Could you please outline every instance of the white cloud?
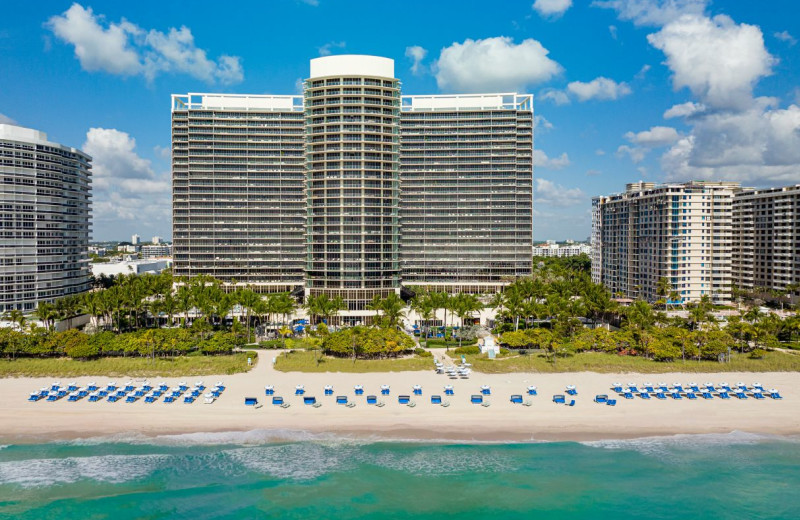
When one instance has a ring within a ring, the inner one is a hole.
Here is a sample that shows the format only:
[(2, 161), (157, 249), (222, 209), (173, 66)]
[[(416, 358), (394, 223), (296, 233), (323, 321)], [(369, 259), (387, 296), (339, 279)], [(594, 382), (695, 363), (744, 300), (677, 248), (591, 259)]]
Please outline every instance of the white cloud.
[(624, 155), (628, 155), (633, 163), (636, 164), (640, 163), (646, 156), (649, 151), (645, 148), (637, 146), (633, 147), (626, 145), (622, 145), (617, 148), (616, 155), (618, 157), (623, 157)]
[(542, 168), (555, 170), (562, 169), (570, 165), (570, 161), (568, 157), (567, 153), (563, 153), (558, 157), (550, 158), (543, 150), (533, 149), (533, 159), (534, 167), (538, 167)]
[(597, 149), (596, 151), (595, 149), (595, 154), (599, 156), (603, 156), (606, 155), (606, 151), (602, 149)]
[(319, 6), (319, 0), (298, 0), (301, 2), (308, 5), (315, 7)]
[(798, 41), (787, 31), (785, 30), (781, 32), (775, 32), (774, 37), (782, 41), (787, 42), (790, 46), (794, 46)]
[(169, 146), (163, 147), (159, 145), (155, 145), (153, 149), (156, 155), (163, 160), (167, 161), (171, 161), (171, 149)]
[(735, 23), (729, 17), (721, 15), (713, 18), (687, 15), (669, 24), (659, 31), (647, 37), (651, 45), (663, 51), (667, 58), (666, 63), (673, 73), (673, 85), (676, 90), (687, 87), (706, 104), (712, 107), (726, 109), (741, 109), (749, 105), (754, 85), (760, 78), (771, 74), (772, 65), (777, 62), (765, 49), (761, 31), (757, 26)]
[(136, 141), (127, 133), (115, 129), (91, 128), (87, 133), (82, 150), (92, 156), (93, 214), (94, 232), (96, 236), (114, 237), (119, 235), (121, 229), (158, 229), (164, 232), (164, 223), (171, 222), (171, 181), (169, 171), (157, 175), (150, 161), (139, 156), (136, 152)]
[(613, 9), (617, 12), (620, 19), (631, 21), (638, 26), (663, 26), (685, 14), (702, 15), (710, 0), (594, 0), (591, 5), (597, 7)]
[(540, 100), (548, 100), (553, 102), (554, 104), (559, 105), (569, 104), (570, 102), (569, 98), (566, 93), (560, 90), (554, 89), (545, 89), (539, 93), (538, 98)]
[(532, 7), (543, 17), (560, 17), (572, 6), (572, 0), (535, 0), (535, 1)]
[(644, 79), (646, 75), (651, 68), (650, 64), (645, 64), (635, 76), (634, 75), (635, 79), (640, 80)]
[(103, 15), (95, 15), (91, 8), (85, 8), (76, 2), (61, 15), (52, 16), (45, 24), (59, 39), (74, 46), (75, 54), (85, 71), (102, 71), (121, 76), (143, 75), (150, 81), (162, 72), (185, 73), (209, 83), (218, 82), (224, 84), (240, 82), (244, 77), (239, 57), (222, 55), (216, 62), (207, 58), (205, 51), (196, 47), (190, 30), (186, 27), (172, 28), (166, 34), (156, 30), (148, 31), (124, 19), (117, 23), (111, 22), (105, 23)]
[(590, 169), (586, 171), (586, 176), (598, 176), (602, 174), (602, 171), (595, 169)]
[(319, 47), (318, 46), (319, 56), (327, 56), (332, 54), (333, 50), (337, 49), (341, 49), (345, 48), (346, 44), (344, 41), (333, 41), (325, 44)]
[(410, 46), (405, 48), (405, 56), (412, 60), (411, 72), (414, 74), (420, 73), (420, 68), (422, 62), (426, 56), (428, 51), (422, 47), (416, 45), (414, 46)]
[(612, 39), (617, 40), (618, 38), (618, 28), (614, 25), (609, 25), (608, 27), (610, 35), (611, 35)]
[(541, 204), (561, 207), (570, 206), (585, 202), (587, 198), (586, 194), (579, 188), (566, 188), (549, 180), (541, 178), (535, 178), (535, 200), (537, 204)]
[(655, 148), (669, 145), (677, 141), (681, 137), (673, 127), (655, 126), (648, 130), (636, 133), (632, 132), (627, 132), (624, 137), (634, 144), (650, 148)]
[(15, 120), (9, 117), (4, 114), (0, 113), (0, 124), (5, 124), (16, 125), (17, 123)]
[(539, 133), (553, 129), (554, 125), (542, 115), (535, 115), (533, 120), (534, 126), (534, 132), (538, 131)]
[(603, 77), (599, 77), (587, 83), (578, 81), (568, 83), (567, 90), (581, 101), (587, 101), (592, 99), (603, 100), (615, 100), (621, 97), (628, 95), (632, 92), (627, 83), (623, 82), (618, 83), (613, 80)]
[(547, 56), (550, 52), (534, 39), (527, 39), (516, 45), (510, 37), (501, 36), (479, 40), (468, 39), (461, 43), (455, 43), (442, 49), (435, 65), (437, 84), (441, 90), (452, 92), (477, 92), (520, 91), (527, 86), (547, 81), (562, 71), (562, 67)]
[(706, 111), (706, 107), (703, 104), (691, 102), (685, 102), (687, 103), (677, 104), (666, 110), (663, 116), (666, 119), (678, 117), (684, 117), (686, 118), (701, 114)]

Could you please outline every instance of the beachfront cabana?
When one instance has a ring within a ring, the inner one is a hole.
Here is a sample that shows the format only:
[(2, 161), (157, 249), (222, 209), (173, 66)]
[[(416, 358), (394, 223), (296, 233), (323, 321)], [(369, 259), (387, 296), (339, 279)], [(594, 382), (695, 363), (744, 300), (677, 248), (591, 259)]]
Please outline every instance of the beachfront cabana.
[(272, 397), (271, 401), (273, 405), (280, 406), (284, 404), (284, 400), (283, 397), (279, 396), (272, 396)]

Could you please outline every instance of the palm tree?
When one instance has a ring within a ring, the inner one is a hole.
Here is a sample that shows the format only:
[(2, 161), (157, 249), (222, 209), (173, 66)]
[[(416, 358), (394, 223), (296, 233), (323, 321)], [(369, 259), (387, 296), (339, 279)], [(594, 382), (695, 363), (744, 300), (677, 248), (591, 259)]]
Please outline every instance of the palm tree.
[(326, 323), (331, 317), (335, 316), (341, 311), (347, 308), (341, 296), (331, 298), (325, 293), (309, 296), (305, 306), (309, 314), (312, 318), (319, 317)]
[(55, 326), (55, 321), (58, 316), (58, 314), (54, 304), (44, 301), (38, 303), (36, 310), (34, 312), (40, 320), (44, 323), (46, 328), (51, 332)]
[(656, 293), (660, 298), (664, 300), (664, 310), (668, 309), (667, 308), (667, 298), (670, 293), (673, 289), (673, 287), (669, 279), (665, 277), (663, 277), (658, 280), (656, 287)]
[(188, 313), (193, 307), (193, 297), (191, 289), (188, 285), (184, 284), (179, 286), (176, 292), (176, 306), (178, 311), (184, 313), (183, 326), (187, 328), (188, 322)]
[(90, 318), (96, 330), (99, 329), (99, 317), (103, 314), (102, 295), (101, 297), (102, 292), (90, 292), (83, 295), (82, 302), (83, 311), (90, 315)]
[[(287, 321), (289, 316), (293, 314), (297, 308), (297, 301), (287, 293), (277, 293), (279, 294), (272, 295), (270, 299), (270, 305), (273, 313), (283, 315), (283, 324)], [(341, 298), (339, 298), (340, 302)]]
[(460, 293), (455, 297), (454, 306), (455, 311), (461, 321), (461, 326), (462, 328), (459, 334), (459, 347), (461, 347), (464, 333), (465, 323), (467, 320), (473, 318), (474, 313), (483, 309), (483, 305), (475, 294), (470, 294)]
[(3, 315), (7, 318), (6, 319), (14, 323), (18, 326), (21, 331), (25, 331), (26, 318), (23, 312), (18, 309), (13, 309), (7, 312)]
[(419, 316), (424, 323), (423, 330), (425, 340), (425, 344), (427, 347), (429, 326), (430, 320), (434, 319), (435, 311), (434, 304), (431, 297), (431, 294), (426, 292), (418, 292), (412, 300), (411, 303), (411, 307)]
[(401, 298), (395, 293), (391, 293), (385, 298), (381, 298), (377, 295), (374, 296), (373, 300), (369, 306), (370, 310), (374, 310), (381, 314), (383, 318), (383, 326), (388, 327), (398, 327), (400, 318), (405, 317), (404, 309), (405, 304)]
[(262, 300), (262, 299), (256, 292), (249, 288), (248, 288), (237, 291), (237, 301), (245, 310), (248, 344), (250, 340), (250, 335), (251, 317), (254, 310)]

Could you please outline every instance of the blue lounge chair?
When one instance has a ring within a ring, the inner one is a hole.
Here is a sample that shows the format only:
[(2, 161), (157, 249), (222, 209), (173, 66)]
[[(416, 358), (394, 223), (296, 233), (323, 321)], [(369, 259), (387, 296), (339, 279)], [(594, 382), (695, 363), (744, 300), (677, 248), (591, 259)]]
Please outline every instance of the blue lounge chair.
[(414, 387), (413, 390), (413, 395), (421, 396), (422, 394), (422, 388), (420, 387)]
[(145, 384), (143, 386), (142, 384), (142, 389), (146, 392), (150, 392), (153, 388), (151, 385)]
[(659, 391), (666, 394), (667, 393), (670, 391), (666, 385), (658, 385), (658, 391)]
[(273, 405), (277, 405), (279, 406), (284, 404), (284, 401), (282, 397), (280, 396), (272, 396), (272, 403)]
[(151, 403), (155, 402), (157, 398), (156, 397), (152, 395), (148, 395), (147, 397), (146, 395), (144, 402), (147, 403)]
[(576, 402), (573, 398), (568, 404), (567, 402), (567, 406), (573, 407), (575, 404)]
[(678, 392), (674, 391), (668, 395), (671, 395), (669, 396), (676, 400), (680, 400), (682, 399), (682, 395)]
[(136, 391), (135, 389), (134, 395), (137, 397), (142, 397), (145, 395), (145, 391), (142, 389), (137, 389)]
[(515, 394), (510, 396), (510, 402), (516, 404), (521, 404), (523, 403), (523, 399), (521, 394)]
[(165, 397), (163, 402), (166, 403), (172, 403), (175, 401), (175, 397), (170, 395)]
[(608, 396), (605, 394), (599, 394), (594, 398), (594, 402), (600, 404), (606, 404), (608, 401)]
[(620, 385), (614, 385), (613, 387), (612, 385), (612, 390), (617, 393), (622, 393), (623, 391), (623, 387)]
[(101, 389), (96, 392), (98, 396), (102, 397), (106, 397), (109, 393), (107, 390), (103, 390)]
[(665, 392), (659, 391), (655, 393), (655, 397), (660, 400), (665, 400), (666, 398)]
[(41, 399), (41, 398), (38, 392), (34, 392), (32, 393), (31, 393), (28, 399), (28, 401), (32, 402), (36, 402)]
[(629, 387), (630, 391), (630, 392), (635, 394), (639, 393), (638, 387), (634, 385)]
[(274, 395), (274, 389), (273, 387), (268, 385), (268, 386), (265, 387), (265, 395), (269, 396)]
[(567, 395), (574, 396), (579, 394), (575, 388), (567, 388), (565, 391)]
[(324, 395), (327, 396), (332, 396), (333, 394), (333, 389), (332, 387), (330, 388), (325, 388), (324, 391)]
[(94, 394), (89, 396), (88, 401), (91, 402), (96, 402), (102, 399), (102, 395), (101, 397), (98, 392)]
[(730, 396), (727, 391), (719, 391), (718, 393), (718, 397), (722, 399), (726, 400), (730, 399)]
[(405, 405), (409, 404), (410, 400), (410, 396), (408, 395), (400, 395), (399, 394), (398, 399), (399, 404), (404, 405)]
[(54, 402), (61, 398), (60, 394), (58, 392), (54, 392), (49, 394), (46, 400), (49, 402)]
[(484, 395), (491, 395), (491, 389), (488, 387), (482, 387), (481, 390), (481, 394)]
[(184, 404), (192, 404), (196, 399), (197, 398), (193, 395), (188, 396), (184, 397), (184, 401), (183, 399)]
[(626, 399), (634, 399), (634, 394), (629, 391), (623, 393), (623, 397)]
[(122, 389), (126, 392), (124, 393), (128, 393), (134, 391), (135, 387), (132, 385), (127, 385)]
[(159, 390), (153, 390), (152, 392), (151, 390), (151, 395), (153, 395), (155, 397), (159, 398), (162, 396), (163, 392)]
[(470, 402), (473, 404), (482, 404), (483, 402), (483, 395), (481, 394), (475, 394), (471, 396)]
[(128, 403), (135, 403), (138, 399), (138, 397), (133, 395), (130, 395), (126, 397), (125, 402)]
[(701, 396), (705, 399), (713, 399), (713, 395), (711, 393), (707, 391), (703, 391), (702, 393), (701, 391)]
[(648, 400), (652, 398), (651, 397), (649, 393), (645, 391), (646, 392), (640, 392), (638, 396), (642, 399)]
[(202, 384), (199, 384), (195, 386), (200, 392), (204, 391), (206, 387)]
[(348, 399), (347, 396), (337, 396), (336, 399), (336, 404), (340, 404), (344, 405), (348, 403)]
[(615, 406), (617, 402), (616, 399), (610, 399), (605, 403), (609, 406)]
[(693, 392), (692, 393), (691, 391), (686, 393), (686, 397), (691, 400), (695, 400), (697, 399), (697, 395)]
[(61, 398), (67, 396), (68, 392), (66, 390), (62, 389), (57, 392), (57, 393), (60, 399)]
[(211, 391), (212, 396), (216, 398), (219, 398), (222, 392), (222, 391), (218, 389), (215, 389)]
[(114, 403), (120, 399), (120, 397), (115, 394), (112, 394), (107, 397), (107, 401), (111, 403)]
[(201, 394), (201, 390), (198, 388), (193, 388), (191, 392), (191, 396), (197, 398), (195, 397), (199, 397)]
[(770, 393), (770, 397), (773, 399), (779, 400), (783, 399), (783, 398), (778, 391), (773, 391)]
[(701, 390), (700, 390), (698, 385), (690, 385), (690, 390), (693, 392), (697, 393), (701, 393)]
[(440, 405), (442, 404), (442, 399), (440, 395), (432, 395), (431, 398), (431, 404), (435, 404)]
[(747, 399), (747, 397), (745, 393), (741, 391), (737, 391), (733, 394), (739, 399), (742, 400)]
[(78, 388), (76, 384), (74, 383), (70, 383), (67, 388), (67, 391), (70, 392), (74, 392), (78, 390)]
[(537, 390), (535, 386), (529, 386), (527, 389), (527, 394), (531, 396), (536, 396), (537, 394)]
[(752, 397), (758, 400), (762, 400), (766, 398), (765, 397), (762, 392), (753, 392)]
[(160, 383), (162, 384), (159, 384), (158, 389), (159, 390), (162, 392), (166, 392), (168, 389), (168, 385), (164, 383)]
[(452, 396), (454, 395), (454, 389), (452, 388), (445, 388), (444, 391), (445, 395)]
[(655, 393), (655, 391), (652, 385), (648, 385), (646, 386), (645, 387), (645, 391), (648, 393)]
[(304, 396), (303, 401), (304, 404), (307, 405), (312, 405), (316, 404), (316, 398), (312, 396)]
[(355, 388), (354, 389), (355, 395), (359, 396), (364, 394), (364, 392), (363, 387), (357, 387)]
[(390, 395), (390, 388), (386, 387), (385, 388), (381, 388), (381, 395), (387, 396)]
[(185, 392), (188, 388), (189, 387), (185, 384), (179, 384), (178, 388), (181, 392)]
[[(244, 400), (244, 405), (247, 406), (254, 406), (258, 404), (258, 401), (256, 397), (245, 397)], [(166, 398), (165, 401), (166, 403)]]
[(373, 395), (368, 395), (366, 399), (367, 404), (370, 405), (376, 405), (377, 403), (377, 396)]
[(87, 389), (89, 392), (93, 392), (97, 391), (98, 388), (96, 384), (94, 383), (90, 383), (87, 385)]
[(73, 392), (69, 395), (68, 400), (70, 402), (75, 402), (81, 399), (81, 397), (78, 392)]
[(114, 384), (108, 384), (105, 390), (110, 393), (116, 391), (118, 387)]
[(565, 395), (561, 394), (558, 394), (553, 396), (552, 401), (557, 404), (566, 404), (566, 400)]
[(296, 388), (295, 393), (296, 396), (300, 396), (304, 395), (305, 391), (303, 388)]

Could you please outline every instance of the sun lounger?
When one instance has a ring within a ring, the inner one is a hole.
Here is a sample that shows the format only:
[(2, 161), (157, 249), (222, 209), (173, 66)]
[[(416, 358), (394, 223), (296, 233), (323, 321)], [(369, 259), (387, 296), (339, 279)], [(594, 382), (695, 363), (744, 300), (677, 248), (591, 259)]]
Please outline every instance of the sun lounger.
[(398, 399), (399, 404), (403, 405), (403, 404), (407, 405), (410, 401), (410, 396), (408, 395), (400, 395), (399, 394)]
[(693, 392), (692, 393), (691, 391), (686, 393), (686, 397), (691, 400), (695, 400), (697, 399), (697, 395)]
[(63, 397), (59, 394), (60, 393), (56, 391), (54, 392), (49, 393), (46, 400), (49, 402), (54, 402)]
[(561, 394), (557, 394), (553, 396), (552, 401), (557, 404), (565, 404), (566, 400), (565, 395)]
[(272, 403), (273, 405), (277, 405), (279, 406), (284, 404), (284, 401), (282, 397), (280, 396), (272, 396)]
[(745, 393), (741, 391), (737, 391), (733, 393), (738, 399), (742, 400), (747, 399), (747, 397)]
[(635, 385), (628, 386), (631, 393), (635, 394), (639, 393), (638, 387)]
[(646, 392), (651, 394), (655, 393), (655, 389), (654, 389), (653, 385), (645, 385), (644, 388)]
[(376, 405), (377, 403), (377, 396), (373, 395), (368, 395), (366, 399), (366, 403), (369, 405)]
[(120, 397), (115, 394), (110, 394), (107, 398), (107, 402), (114, 403), (120, 399)]
[(312, 405), (316, 404), (316, 398), (312, 396), (304, 396), (303, 401), (304, 404), (307, 405)]
[(41, 399), (41, 397), (38, 391), (36, 392), (32, 392), (29, 396), (28, 401), (32, 402), (36, 402)]
[(268, 385), (266, 386), (265, 387), (265, 395), (269, 396), (274, 395), (274, 388), (272, 385)]
[(156, 397), (152, 395), (148, 395), (147, 397), (146, 395), (144, 402), (147, 403), (151, 403), (155, 402), (157, 398)]
[(620, 383), (612, 383), (611, 388), (614, 392), (618, 393), (622, 393), (623, 389), (622, 384)]
[(449, 396), (453, 396), (454, 394), (454, 390), (452, 386), (453, 385), (447, 385), (444, 387), (444, 391), (445, 395)]
[(333, 394), (333, 387), (330, 385), (326, 385), (324, 388), (324, 395), (327, 396), (332, 396)]
[(422, 394), (422, 389), (420, 385), (414, 385), (413, 390), (413, 395), (421, 396)]
[(171, 396), (166, 396), (163, 401), (165, 403), (172, 403), (175, 401), (175, 397), (170, 395)]
[(578, 393), (574, 385), (568, 385), (566, 388), (565, 393), (571, 396), (574, 396), (578, 394)]
[(78, 392), (73, 392), (69, 394), (68, 401), (71, 402), (75, 402), (81, 399), (81, 397)]
[(150, 392), (153, 388), (151, 385), (144, 383), (141, 388), (146, 392)]
[(96, 402), (102, 399), (104, 397), (99, 394), (99, 392), (95, 392), (95, 393), (90, 394), (88, 400), (90, 402)]
[(355, 395), (359, 396), (362, 395), (363, 395), (364, 391), (363, 386), (359, 385), (356, 385), (354, 388)]
[(576, 401), (573, 399), (572, 401), (571, 399), (569, 403), (567, 403), (567, 406), (573, 407), (575, 405)]
[(515, 394), (510, 396), (510, 402), (516, 404), (522, 404), (523, 402), (523, 398), (521, 394)]
[(245, 397), (244, 400), (244, 405), (247, 406), (254, 406), (259, 403), (256, 397)]
[(134, 403), (138, 400), (138, 396), (132, 395), (128, 395), (125, 400), (126, 403)]
[(222, 392), (220, 389), (219, 389), (216, 388), (211, 391), (212, 396), (216, 398), (219, 398)]
[(627, 391), (623, 393), (623, 397), (626, 399), (634, 399), (634, 396), (632, 392), (628, 391)]
[(605, 403), (609, 406), (615, 406), (617, 402), (616, 399), (610, 399)]
[(711, 393), (707, 391), (703, 391), (702, 393), (701, 391), (701, 396), (705, 399), (713, 399), (713, 395)]
[(758, 391), (752, 393), (753, 398), (758, 399), (756, 400), (761, 400), (765, 399), (765, 397), (762, 392), (758, 392)]
[(302, 385), (298, 385), (296, 386), (295, 395), (298, 396), (304, 395), (305, 391), (304, 386)]
[(727, 400), (731, 398), (727, 391), (719, 391), (718, 393), (718, 397), (722, 399)]
[(655, 393), (655, 397), (660, 400), (665, 400), (666, 398), (665, 392), (659, 391)]
[(651, 397), (649, 393), (645, 391), (643, 391), (639, 393), (639, 397), (642, 399), (647, 400), (651, 399)]
[(348, 400), (347, 396), (337, 396), (336, 399), (336, 404), (343, 404), (341, 405), (347, 404)]
[(689, 385), (690, 390), (693, 392), (697, 393), (701, 393), (701, 390), (700, 390), (698, 385), (694, 384), (696, 385)]
[(595, 403), (602, 404), (606, 404), (608, 400), (608, 396), (605, 394), (600, 394), (595, 396), (594, 401)]
[(382, 385), (381, 388), (381, 395), (390, 395), (390, 389), (389, 385)]
[(432, 395), (431, 398), (431, 404), (441, 405), (442, 403), (442, 399), (440, 395)]
[(96, 394), (102, 398), (103, 397), (105, 397), (110, 393), (106, 390), (101, 389), (97, 391)]
[(773, 399), (779, 400), (783, 399), (783, 398), (777, 390), (771, 390), (770, 393), (770, 397)]
[(483, 403), (483, 395), (481, 394), (476, 394), (471, 396), (470, 401), (473, 404), (479, 404)]
[(682, 398), (682, 396), (679, 392), (675, 391), (674, 391), (669, 394), (674, 400), (681, 400)]
[(145, 394), (144, 390), (140, 388), (139, 388), (134, 391), (134, 396), (138, 398), (139, 397), (143, 397)]
[(165, 392), (168, 390), (168, 386), (167, 384), (162, 382), (158, 386), (158, 390), (162, 391), (160, 392)]
[(527, 394), (531, 396), (536, 396), (537, 394), (537, 388), (534, 386), (528, 386), (527, 389)]
[(89, 394), (88, 388), (84, 388), (86, 387), (82, 388), (79, 388), (78, 391), (78, 395), (80, 398), (87, 397)]
[(200, 396), (202, 392), (202, 390), (198, 387), (194, 387), (191, 391), (191, 396), (196, 398)]
[(196, 400), (196, 396), (192, 395), (188, 396), (185, 396), (183, 401), (185, 405), (186, 404), (192, 404)]
[(67, 391), (70, 392), (74, 392), (78, 390), (78, 387), (76, 382), (71, 382), (67, 387)]

